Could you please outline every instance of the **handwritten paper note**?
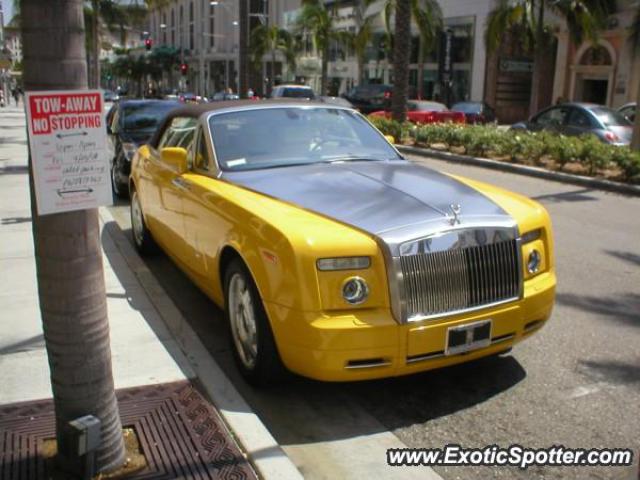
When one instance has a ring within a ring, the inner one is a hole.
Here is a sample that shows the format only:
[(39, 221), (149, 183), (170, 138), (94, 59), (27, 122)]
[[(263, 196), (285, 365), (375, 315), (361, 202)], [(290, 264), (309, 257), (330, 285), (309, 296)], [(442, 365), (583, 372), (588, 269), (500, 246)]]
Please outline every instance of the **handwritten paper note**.
[(79, 91), (50, 91), (26, 92), (27, 118), (38, 213), (42, 215), (92, 208), (112, 203), (110, 176), (110, 164), (108, 156), (105, 120), (103, 114), (102, 92), (98, 90), (81, 90)]

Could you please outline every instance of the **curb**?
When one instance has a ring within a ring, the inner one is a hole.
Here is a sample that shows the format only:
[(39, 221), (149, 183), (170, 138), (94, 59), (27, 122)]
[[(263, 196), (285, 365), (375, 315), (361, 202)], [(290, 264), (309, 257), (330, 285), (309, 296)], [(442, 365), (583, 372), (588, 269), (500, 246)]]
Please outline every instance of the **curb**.
[(461, 155), (424, 148), (399, 145), (395, 147), (401, 152), (415, 155), (458, 163), (471, 165), (550, 180), (558, 182), (579, 185), (629, 195), (640, 196), (640, 186), (625, 184), (613, 181), (547, 170), (542, 168), (516, 164), (507, 163), (490, 159)]
[(100, 207), (99, 212), (105, 228), (119, 251), (145, 291), (153, 305), (172, 335), (226, 424), (232, 435), (240, 445), (261, 479), (297, 480), (304, 478), (255, 413), (242, 397), (207, 350), (181, 313), (147, 267), (144, 262), (126, 237), (111, 214), (106, 207)]

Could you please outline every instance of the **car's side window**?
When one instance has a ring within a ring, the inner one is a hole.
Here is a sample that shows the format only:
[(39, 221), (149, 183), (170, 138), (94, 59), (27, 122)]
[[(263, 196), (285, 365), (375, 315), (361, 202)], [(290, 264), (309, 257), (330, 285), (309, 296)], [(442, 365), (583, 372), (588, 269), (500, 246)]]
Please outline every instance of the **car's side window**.
[(630, 106), (620, 110), (620, 113), (626, 118), (633, 123), (635, 120), (636, 111), (635, 113), (636, 107), (634, 106)]
[(565, 122), (568, 111), (567, 108), (561, 107), (553, 108), (541, 114), (535, 119), (535, 123), (544, 126), (559, 126), (564, 124)]
[(193, 168), (197, 170), (208, 171), (210, 168), (210, 158), (209, 153), (207, 147), (207, 140), (203, 133), (202, 129), (198, 129), (197, 142), (192, 150), (194, 153), (193, 164)]
[(577, 108), (573, 108), (569, 116), (567, 124), (573, 127), (584, 128), (588, 128), (592, 126), (591, 119), (587, 113)]
[(120, 115), (119, 110), (120, 109), (116, 108), (112, 117), (111, 120), (110, 126), (112, 133), (117, 133), (119, 130)]
[(176, 117), (171, 122), (162, 135), (158, 145), (158, 150), (169, 147), (179, 147), (189, 149), (193, 140), (197, 120), (190, 117)]

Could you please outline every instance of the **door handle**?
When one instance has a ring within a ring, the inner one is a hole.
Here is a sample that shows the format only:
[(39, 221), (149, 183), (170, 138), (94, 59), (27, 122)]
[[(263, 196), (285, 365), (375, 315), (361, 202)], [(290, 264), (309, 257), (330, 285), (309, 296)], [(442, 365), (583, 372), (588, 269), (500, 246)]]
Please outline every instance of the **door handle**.
[(172, 184), (178, 188), (185, 190), (190, 190), (190, 183), (180, 177), (177, 177), (172, 180)]

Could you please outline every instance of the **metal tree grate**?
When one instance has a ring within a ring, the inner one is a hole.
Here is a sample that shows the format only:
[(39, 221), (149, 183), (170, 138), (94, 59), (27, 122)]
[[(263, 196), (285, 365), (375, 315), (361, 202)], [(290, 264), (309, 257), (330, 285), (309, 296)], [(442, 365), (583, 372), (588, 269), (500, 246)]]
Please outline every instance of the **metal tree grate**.
[[(145, 469), (126, 477), (132, 479), (257, 479), (256, 475), (226, 428), (214, 407), (187, 381), (125, 389), (117, 392), (119, 407), (123, 425), (135, 429), (143, 452), (149, 464)], [(41, 454), (43, 440), (55, 437), (55, 421), (52, 400), (45, 400), (0, 406), (0, 480), (37, 480), (49, 478), (47, 464)]]

